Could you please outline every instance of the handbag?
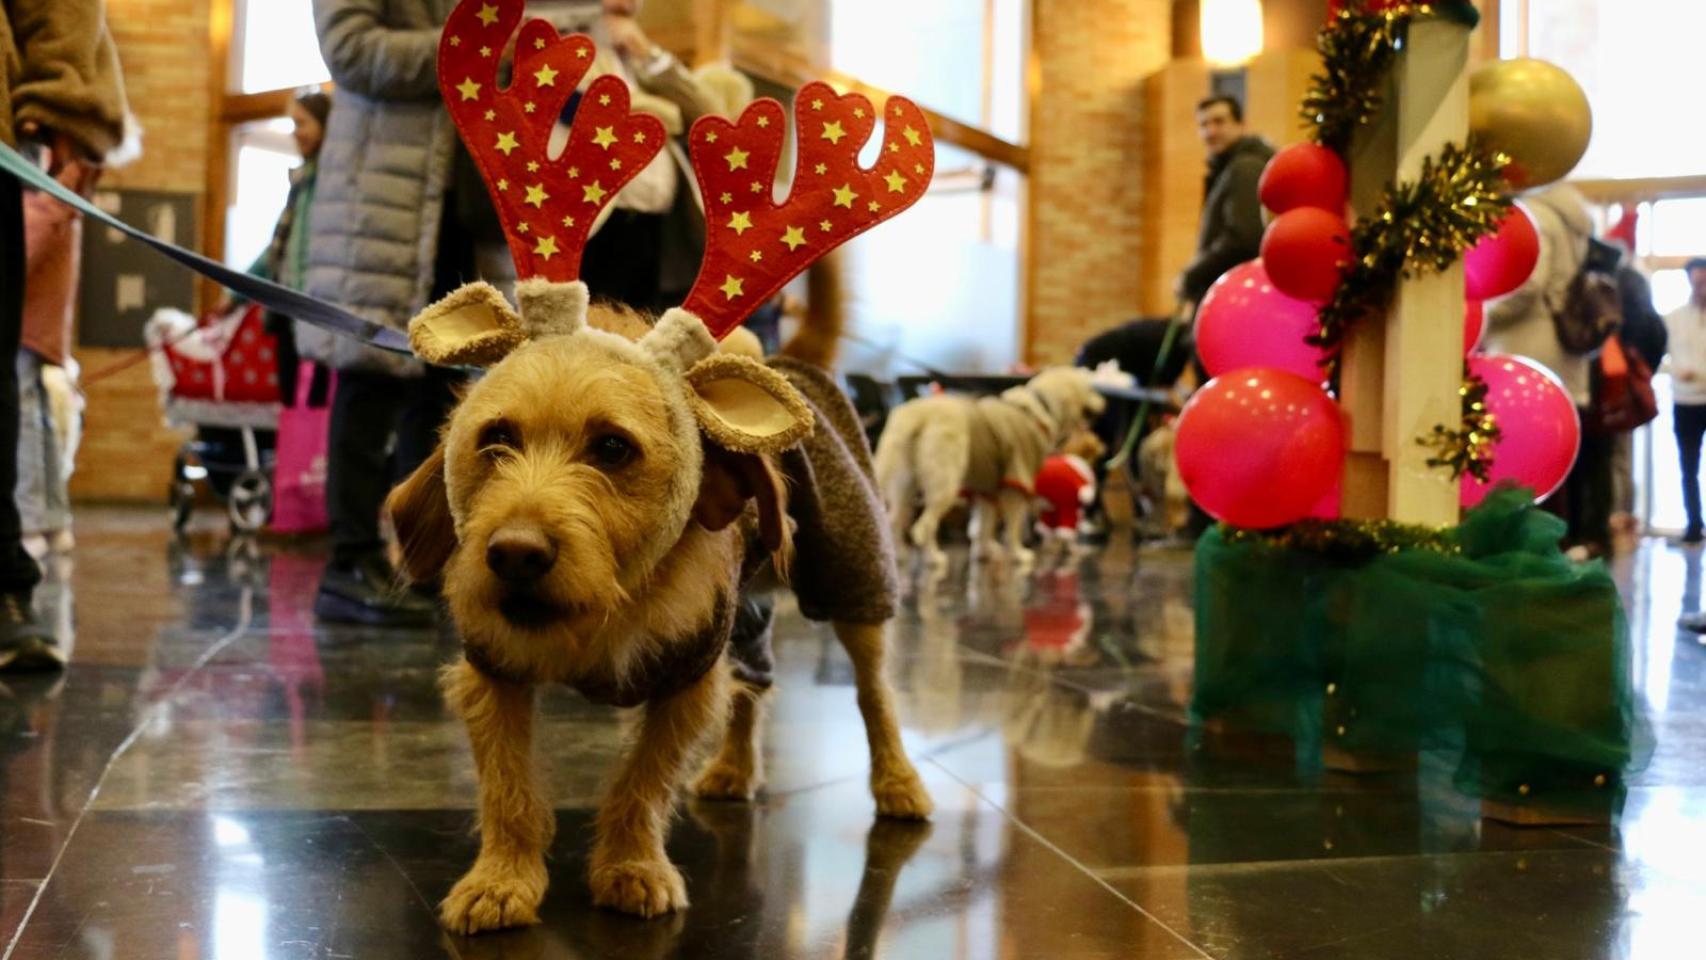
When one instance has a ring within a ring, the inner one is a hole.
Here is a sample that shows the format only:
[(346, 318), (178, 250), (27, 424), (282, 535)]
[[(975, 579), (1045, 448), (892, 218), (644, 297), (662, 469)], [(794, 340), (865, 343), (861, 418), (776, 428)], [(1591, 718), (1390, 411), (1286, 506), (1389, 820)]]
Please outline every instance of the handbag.
[(281, 408), (278, 419), (274, 481), (275, 495), (271, 528), (279, 533), (302, 534), (323, 531), (328, 525), (325, 497), (329, 422), (332, 393), (336, 390), (335, 373), (323, 406), (311, 406), (310, 401), (316, 364), (305, 360), (299, 367), (294, 405)]
[(1587, 429), (1598, 434), (1612, 434), (1629, 432), (1654, 420), (1658, 413), (1658, 404), (1652, 381), (1653, 371), (1638, 351), (1626, 348), (1619, 337), (1613, 336), (1605, 342), (1593, 371), (1595, 382), (1592, 406), (1586, 419)]

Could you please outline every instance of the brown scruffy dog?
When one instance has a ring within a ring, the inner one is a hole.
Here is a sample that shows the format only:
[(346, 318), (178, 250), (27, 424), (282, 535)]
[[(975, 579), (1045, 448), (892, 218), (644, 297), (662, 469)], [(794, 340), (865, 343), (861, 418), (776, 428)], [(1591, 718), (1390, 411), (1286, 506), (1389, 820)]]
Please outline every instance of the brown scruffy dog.
[[(671, 310), (653, 326), (620, 311), (588, 307), (583, 284), (526, 280), (518, 289), (519, 315), (490, 286), (468, 286), (422, 314), (410, 327), (416, 353), (437, 364), (493, 364), (452, 413), (440, 450), (388, 501), (409, 575), (420, 580), (442, 576), (444, 597), (465, 644), (465, 657), (443, 672), (449, 702), (467, 724), (479, 778), (480, 854), (440, 907), (444, 925), (461, 934), (535, 922), (548, 880), (544, 857), (554, 829), (553, 811), (535, 784), (531, 740), (536, 686), (567, 683), (597, 701), (642, 708), (636, 734), (599, 810), (588, 879), (596, 903), (649, 918), (687, 905), (686, 886), (664, 849), (675, 794), (700, 739), (720, 729), (723, 745), (695, 783), (701, 797), (750, 798), (760, 784), (758, 733), (763, 683), (744, 680), (728, 649), (746, 578), (769, 559), (785, 571), (797, 535), (801, 564), (843, 513), (833, 494), (804, 489), (790, 516), (787, 478), (810, 485), (812, 464), (841, 436), (841, 413), (818, 406), (810, 355), (765, 362), (718, 353), (704, 323), (684, 310)], [(871, 786), (880, 815), (921, 819), (932, 801), (903, 751), (883, 667), (885, 609), (879, 601), (866, 619), (835, 617), (834, 629), (853, 662), (872, 758)], [(842, 560), (877, 568), (875, 579), (892, 578), (892, 555)]]

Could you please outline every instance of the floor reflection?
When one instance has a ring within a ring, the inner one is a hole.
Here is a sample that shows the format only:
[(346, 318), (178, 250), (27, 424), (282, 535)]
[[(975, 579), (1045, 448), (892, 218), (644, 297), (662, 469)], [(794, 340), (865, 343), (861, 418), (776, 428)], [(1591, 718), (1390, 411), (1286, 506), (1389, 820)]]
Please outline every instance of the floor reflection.
[(74, 667), (61, 678), (0, 678), (0, 943), (16, 958), (657, 958), (1451, 957), (1662, 958), (1698, 956), (1697, 919), (1706, 909), (1706, 649), (1674, 621), (1701, 604), (1701, 557), (1653, 540), (1616, 566), (1637, 640), (1634, 670), (1658, 743), (1615, 827), (1523, 830), (1490, 823), (1452, 785), (1452, 758), (1425, 755), (1414, 769), (1361, 778), (1327, 773), (1291, 744), (1220, 742), (1188, 731), (1193, 625), (1189, 553), (1110, 545), (1024, 573), (958, 556), (944, 578), (915, 582), (894, 631), (893, 669), (910, 748), (940, 808), (929, 826), (874, 821), (850, 666), (831, 634), (779, 605), (777, 693), (769, 727), (767, 794), (752, 806), (683, 802), (669, 851), (688, 878), (693, 907), (666, 920), (643, 922), (593, 909), (583, 880), (590, 816), (624, 732), (618, 717), (561, 692), (544, 698), (538, 739), (561, 818), (541, 927), (475, 939), (446, 937), (434, 923), (434, 905), (473, 857), (473, 775), (461, 733), (438, 702), (433, 673), (457, 648), (444, 633), (322, 629), (310, 614), (323, 554), (313, 546), (253, 545), (210, 535), (170, 542), (154, 514), (90, 511), (75, 559), (57, 563), (39, 599), (74, 645)]

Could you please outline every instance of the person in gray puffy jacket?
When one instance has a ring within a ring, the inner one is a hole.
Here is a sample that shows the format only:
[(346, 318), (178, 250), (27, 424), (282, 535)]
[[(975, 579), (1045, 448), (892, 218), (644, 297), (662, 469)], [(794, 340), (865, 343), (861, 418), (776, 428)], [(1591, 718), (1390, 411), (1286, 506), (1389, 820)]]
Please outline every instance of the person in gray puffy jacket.
[[(435, 65), (441, 30), (456, 0), (313, 0), (320, 49), (336, 86), (312, 211), (306, 292), (398, 330), (429, 303), (466, 282), (483, 277), (502, 283), (513, 273), (497, 216), (439, 95)], [(329, 426), (327, 498), (334, 550), (316, 602), (316, 614), (324, 620), (390, 625), (430, 622), (435, 608), (428, 599), (394, 590), (395, 577), (385, 558), (379, 520), (383, 499), (395, 481), (410, 474), (430, 453), (452, 401), (456, 375), (304, 324), (297, 324), (298, 349), (304, 357), (324, 362), (339, 371)]]

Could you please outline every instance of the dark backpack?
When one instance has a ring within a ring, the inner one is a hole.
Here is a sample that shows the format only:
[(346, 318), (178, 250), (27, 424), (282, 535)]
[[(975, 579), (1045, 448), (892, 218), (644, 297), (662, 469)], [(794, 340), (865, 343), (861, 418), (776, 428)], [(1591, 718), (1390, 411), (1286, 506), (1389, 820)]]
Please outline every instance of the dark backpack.
[(1623, 323), (1622, 302), (1615, 275), (1600, 268), (1594, 257), (1589, 256), (1572, 282), (1561, 305), (1546, 302), (1558, 341), (1566, 352), (1576, 355), (1590, 355), (1599, 349), (1607, 339), (1619, 330)]

